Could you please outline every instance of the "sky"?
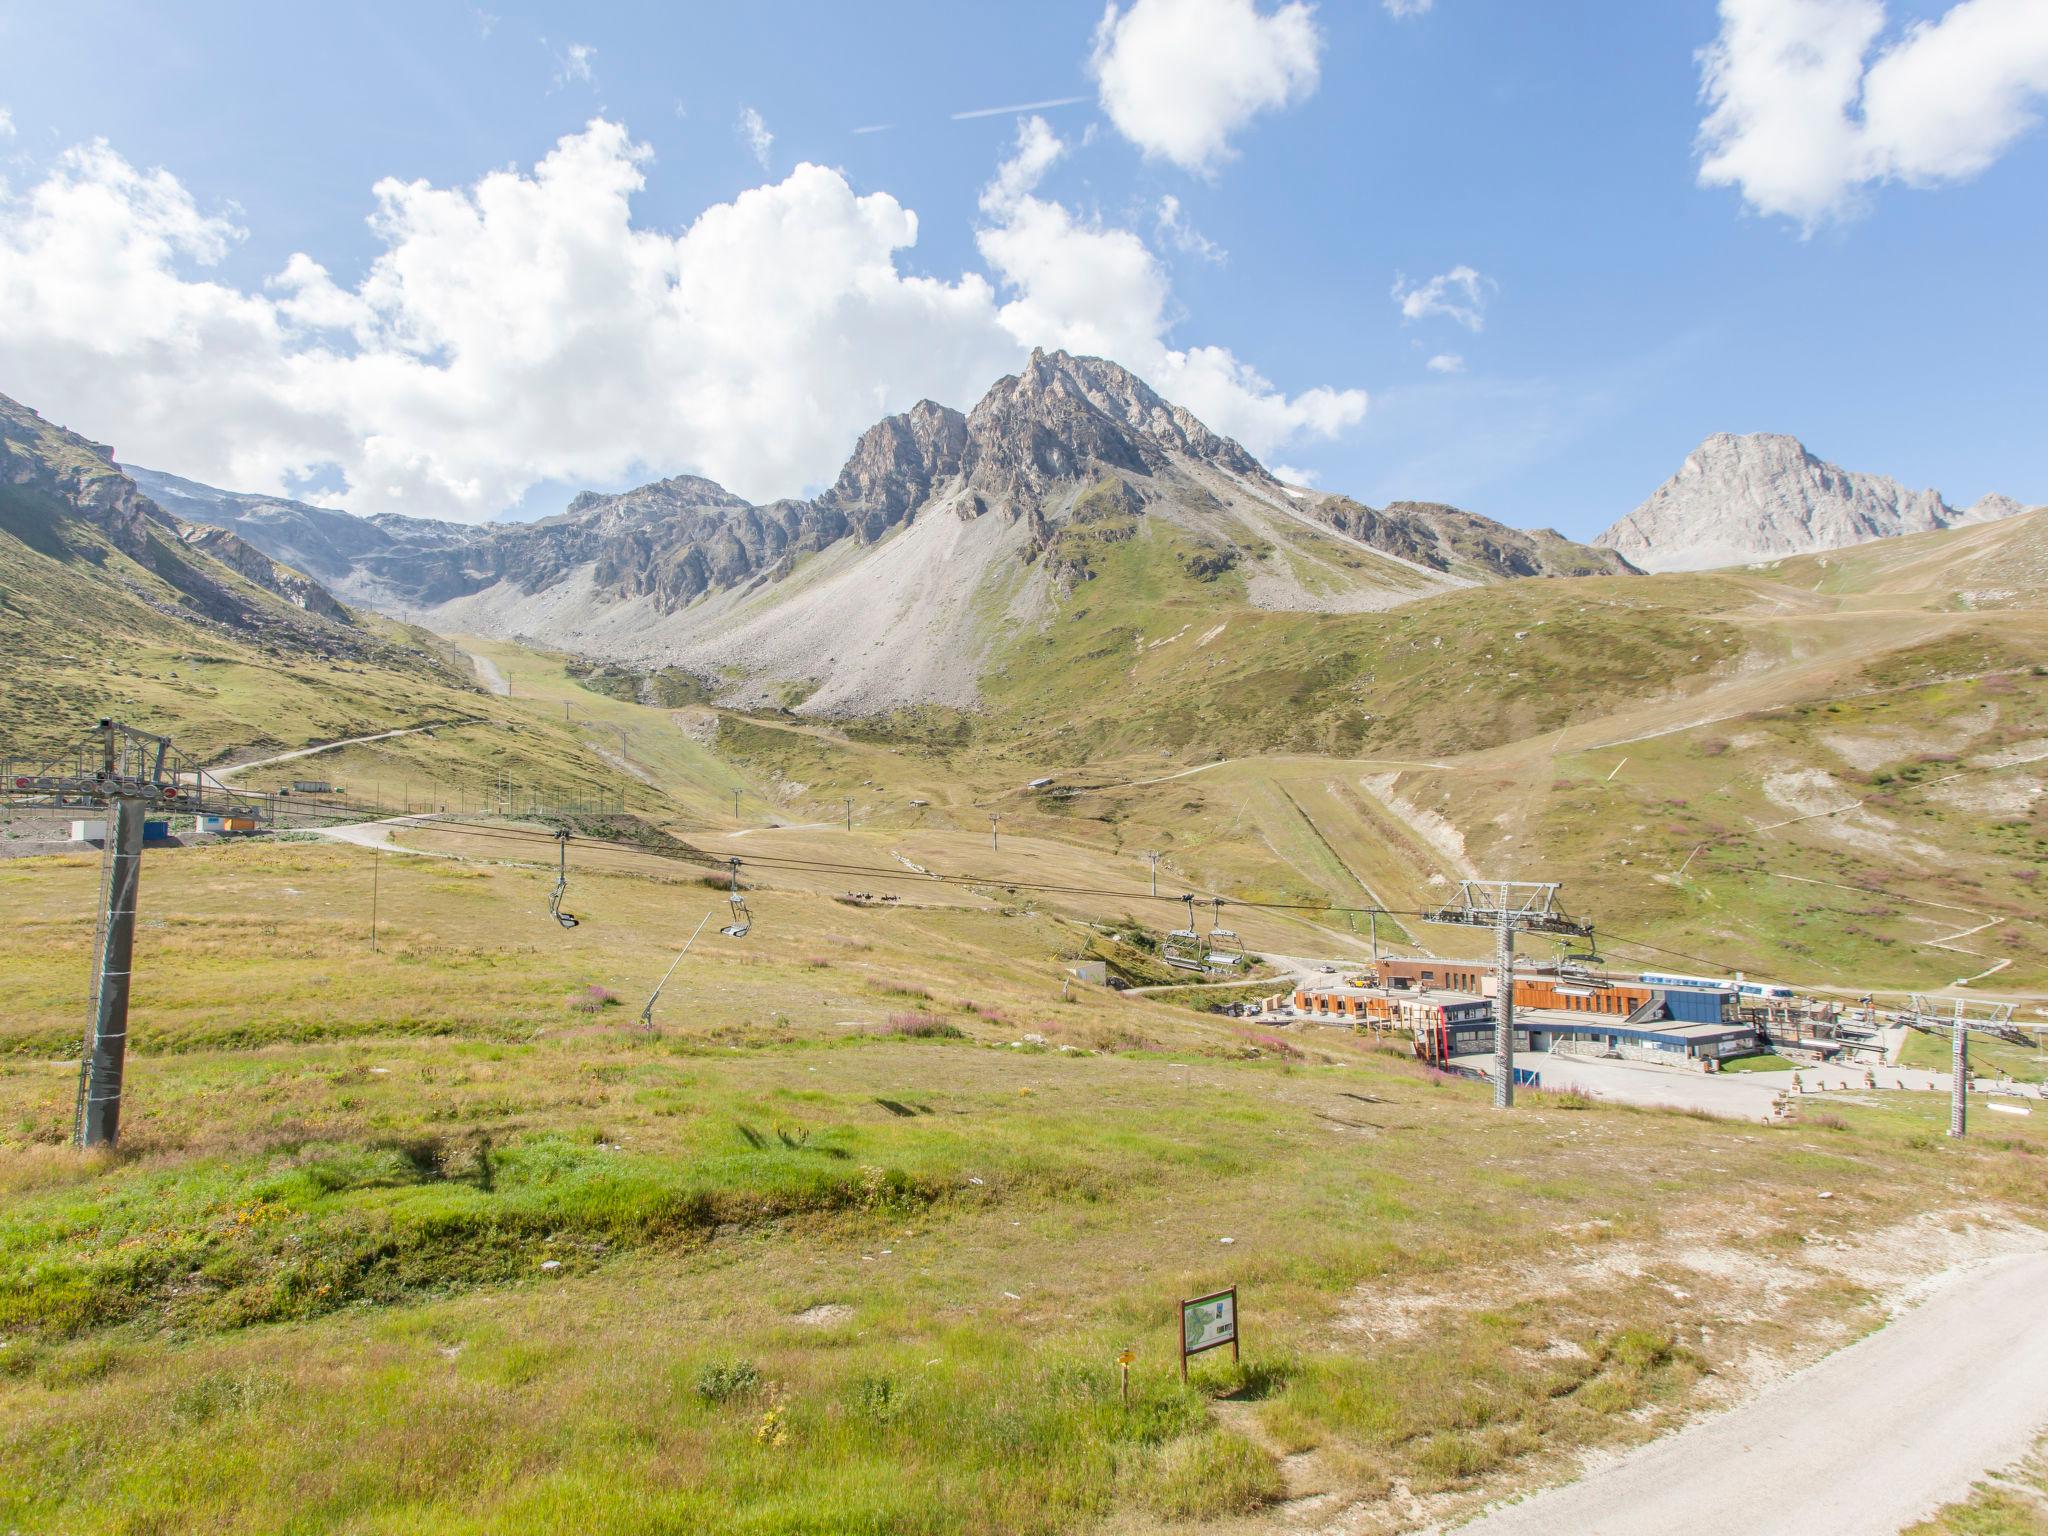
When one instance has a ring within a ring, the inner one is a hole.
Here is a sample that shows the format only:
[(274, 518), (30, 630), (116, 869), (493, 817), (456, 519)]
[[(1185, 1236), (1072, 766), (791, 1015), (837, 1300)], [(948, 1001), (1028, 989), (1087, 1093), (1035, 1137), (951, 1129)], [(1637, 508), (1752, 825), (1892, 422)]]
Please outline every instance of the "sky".
[(869, 424), (926, 396), (966, 409), (1038, 344), (1114, 357), (1291, 478), (1370, 501), (1442, 499), (1514, 524), (1589, 537), (1644, 499), (1709, 432), (1784, 431), (1835, 463), (1939, 489), (1958, 506), (1992, 491), (2048, 502), (2048, 0), (1127, 0), (985, 5), (359, 3), (343, 6), (0, 2), (0, 390), (140, 464), (226, 487), (462, 521), (552, 514), (576, 492), (698, 472), (758, 501), (822, 489)]

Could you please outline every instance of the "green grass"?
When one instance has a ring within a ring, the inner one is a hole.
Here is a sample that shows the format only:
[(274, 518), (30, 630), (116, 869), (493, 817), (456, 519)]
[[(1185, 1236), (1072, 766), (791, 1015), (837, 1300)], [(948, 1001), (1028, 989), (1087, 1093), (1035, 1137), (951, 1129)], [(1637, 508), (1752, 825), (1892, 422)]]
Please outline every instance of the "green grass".
[[(363, 851), (296, 843), (163, 853), (147, 873), (125, 1152), (81, 1161), (64, 1148), (93, 869), (82, 859), (0, 865), (0, 964), (18, 978), (0, 1079), (0, 1523), (13, 1530), (650, 1530), (1032, 1532), (1237, 1517), (1279, 1496), (1275, 1446), (1312, 1451), (1336, 1486), (1368, 1498), (1394, 1484), (1478, 1499), (1583, 1448), (1646, 1435), (1695, 1407), (1702, 1373), (1737, 1369), (1736, 1351), (1812, 1349), (1816, 1330), (1872, 1326), (1882, 1307), (1795, 1259), (1799, 1248), (1933, 1209), (2044, 1215), (2041, 1128), (1949, 1145), (1932, 1095), (1841, 1108), (1839, 1129), (1753, 1127), (1535, 1098), (1515, 1115), (1341, 1031), (1289, 1036), (1299, 1055), (1250, 1054), (1256, 1029), (1099, 991), (1059, 1000), (1060, 923), (974, 908), (854, 909), (794, 888), (759, 891), (756, 934), (685, 960), (653, 1037), (637, 1030), (633, 1008), (712, 892), (593, 865), (575, 887), (586, 924), (566, 935), (546, 923), (536, 868), (386, 857), (383, 948), (367, 951)], [(1227, 1282), (1242, 1288), (1245, 1362), (1202, 1361), (1183, 1390), (1173, 1356), (1174, 1301)], [(1734, 1330), (1750, 1285), (1673, 1265), (1711, 1231), (1782, 1273), (1793, 1306)], [(1114, 1355), (1136, 1348), (1131, 1408), (1116, 1401)], [(572, 1005), (593, 984), (626, 1003), (591, 1015)], [(890, 1021), (913, 1012), (948, 1026), (908, 1039)], [(1577, 1266), (1607, 1246), (1628, 1259), (1589, 1279)], [(1486, 1284), (1504, 1265), (1527, 1281), (1509, 1298)]]
[(1799, 1064), (1774, 1053), (1764, 1053), (1756, 1055), (1722, 1060), (1719, 1070), (1726, 1073), (1771, 1072), (1796, 1070)]
[(1911, 1525), (1901, 1536), (2048, 1536), (2048, 1453), (2038, 1444), (2034, 1453), (2017, 1467), (2002, 1469), (1997, 1482), (1980, 1482), (1969, 1497), (1945, 1507), (1928, 1520)]

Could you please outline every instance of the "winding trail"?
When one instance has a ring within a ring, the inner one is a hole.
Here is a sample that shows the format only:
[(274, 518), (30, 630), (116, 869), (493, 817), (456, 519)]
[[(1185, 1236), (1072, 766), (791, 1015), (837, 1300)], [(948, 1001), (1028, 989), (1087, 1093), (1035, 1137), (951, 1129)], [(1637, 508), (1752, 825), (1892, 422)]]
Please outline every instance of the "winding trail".
[(1748, 1403), (1634, 1451), (1576, 1483), (1548, 1491), (1457, 1529), (1466, 1536), (1720, 1536), (1890, 1536), (1968, 1492), (1975, 1479), (2022, 1458), (2048, 1420), (2048, 1328), (2040, 1327), (2040, 1298), (2048, 1292), (2048, 1252), (2035, 1251), (1956, 1271), (1930, 1298), (1876, 1333), (1800, 1372)]

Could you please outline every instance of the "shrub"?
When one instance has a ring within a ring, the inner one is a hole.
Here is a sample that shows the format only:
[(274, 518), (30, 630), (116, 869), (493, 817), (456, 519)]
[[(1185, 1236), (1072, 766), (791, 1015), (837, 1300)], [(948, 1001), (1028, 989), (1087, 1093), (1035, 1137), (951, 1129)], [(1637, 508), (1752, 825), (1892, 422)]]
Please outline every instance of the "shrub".
[(886, 1424), (899, 1417), (903, 1410), (904, 1403), (892, 1380), (885, 1376), (862, 1377), (854, 1383), (851, 1395), (851, 1409), (856, 1416), (877, 1424)]
[(568, 1006), (574, 1011), (585, 1013), (597, 1013), (608, 1007), (618, 1005), (619, 999), (608, 989), (596, 984), (589, 984), (568, 999)]
[(708, 1364), (699, 1373), (694, 1386), (698, 1396), (706, 1402), (720, 1404), (751, 1395), (761, 1387), (762, 1379), (757, 1367), (748, 1359), (733, 1362)]
[(889, 1032), (903, 1037), (931, 1039), (964, 1039), (963, 1033), (958, 1027), (940, 1016), (925, 1012), (904, 1012), (891, 1014), (888, 1023)]

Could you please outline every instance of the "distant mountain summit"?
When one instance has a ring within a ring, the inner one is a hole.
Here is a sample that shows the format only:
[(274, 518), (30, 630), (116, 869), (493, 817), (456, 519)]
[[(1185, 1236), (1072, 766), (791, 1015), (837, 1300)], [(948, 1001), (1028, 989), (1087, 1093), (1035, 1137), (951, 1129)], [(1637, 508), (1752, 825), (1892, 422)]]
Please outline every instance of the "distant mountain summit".
[(1964, 511), (1951, 507), (1935, 490), (1909, 490), (1889, 477), (1845, 470), (1813, 455), (1798, 439), (1783, 434), (1716, 434), (1709, 436), (1643, 504), (1592, 540), (1595, 546), (1616, 550), (1645, 570), (1694, 570), (1752, 563), (2010, 516), (2026, 509), (2008, 496), (1986, 496)]

